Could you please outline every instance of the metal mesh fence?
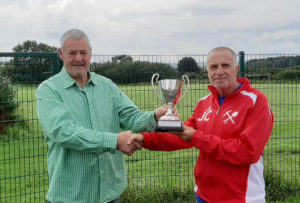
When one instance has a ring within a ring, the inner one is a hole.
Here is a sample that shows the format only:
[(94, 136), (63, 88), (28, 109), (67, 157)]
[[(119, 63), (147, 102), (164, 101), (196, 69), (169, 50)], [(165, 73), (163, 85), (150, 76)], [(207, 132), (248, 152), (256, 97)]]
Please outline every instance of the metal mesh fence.
[(265, 176), (267, 188), (267, 195), (268, 199), (273, 201), (278, 200), (283, 200), (288, 195), (299, 195), (300, 177), (300, 117), (300, 86), (299, 82), (300, 78), (299, 65), (299, 55), (294, 54), (284, 55), (276, 54), (272, 55), (260, 54), (249, 54), (245, 56), (245, 74), (251, 81), (253, 85), (265, 93), (269, 100), (270, 105), (273, 110), (275, 117), (275, 121), (273, 131), (264, 153), (265, 169)]
[[(0, 118), (1, 129), (0, 134), (0, 202), (44, 202), (48, 186), (47, 163), (47, 150), (41, 128), (37, 120), (36, 111), (35, 91), (39, 83), (52, 75), (52, 70), (58, 72), (57, 59), (51, 55), (12, 55), (0, 53), (0, 75), (8, 76), (1, 81), (0, 85), (11, 84), (6, 87), (13, 90), (14, 100), (2, 99), (0, 105), (7, 110), (11, 104), (15, 103), (17, 107), (10, 112), (6, 111), (6, 118), (2, 112)], [(246, 54), (243, 59), (245, 63), (241, 72), (250, 79), (251, 83), (266, 94), (275, 115), (275, 123), (273, 132), (264, 153), (265, 165), (265, 176), (267, 188), (267, 201), (283, 200), (290, 195), (299, 195), (300, 175), (300, 92), (298, 60), (298, 55), (264, 55)], [(185, 72), (191, 79), (191, 85), (187, 94), (179, 104), (178, 109), (182, 120), (186, 120), (191, 114), (194, 107), (200, 98), (208, 94), (207, 85), (209, 84), (205, 67), (206, 55), (148, 55), (114, 56), (94, 55), (92, 59), (91, 70), (110, 78), (130, 97), (139, 108), (145, 111), (153, 110), (162, 104), (158, 96), (153, 92), (151, 84), (151, 77), (153, 73), (158, 72), (161, 78), (180, 77), (183, 73), (178, 72), (174, 74), (173, 72), (184, 58), (192, 58), (199, 68), (189, 72), (190, 65), (183, 65)], [(199, 153), (196, 149), (183, 150), (172, 152), (156, 152), (142, 149), (130, 157), (126, 156), (127, 174), (130, 188), (141, 190), (157, 191), (162, 188), (178, 188), (189, 192), (193, 195), (194, 180), (193, 175), (193, 169)]]
[(1, 80), (1, 89), (7, 83), (11, 83), (6, 88), (10, 89), (14, 97), (12, 100), (2, 95), (1, 106), (7, 109), (10, 104), (15, 103), (18, 107), (12, 111), (2, 112), (0, 123), (1, 123), (0, 142), (0, 202), (44, 202), (46, 192), (48, 187), (47, 166), (46, 160), (47, 154), (47, 149), (42, 131), (37, 120), (35, 106), (36, 108), (35, 91), (42, 75), (44, 79), (52, 75), (51, 73), (40, 71), (37, 67), (46, 66), (52, 69), (52, 61), (47, 58), (37, 57), (30, 58), (26, 57), (13, 57), (5, 56), (0, 58), (0, 67), (1, 77), (4, 77), (8, 80)]

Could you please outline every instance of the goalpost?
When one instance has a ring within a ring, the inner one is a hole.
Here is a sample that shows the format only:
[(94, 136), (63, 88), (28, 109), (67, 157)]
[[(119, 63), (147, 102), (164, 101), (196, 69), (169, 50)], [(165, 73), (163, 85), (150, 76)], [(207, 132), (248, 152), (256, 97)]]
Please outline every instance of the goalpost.
[(270, 74), (258, 74), (254, 75), (245, 75), (245, 77), (246, 77), (252, 82), (256, 82), (254, 83), (258, 82), (260, 83), (263, 82), (269, 84), (271, 84), (270, 79)]

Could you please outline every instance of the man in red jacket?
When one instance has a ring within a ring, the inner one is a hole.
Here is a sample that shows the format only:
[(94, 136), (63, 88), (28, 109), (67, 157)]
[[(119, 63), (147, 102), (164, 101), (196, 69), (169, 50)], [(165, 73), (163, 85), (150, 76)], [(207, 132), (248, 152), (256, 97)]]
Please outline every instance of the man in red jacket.
[(180, 132), (164, 133), (150, 133), (136, 134), (130, 138), (129, 143), (135, 141), (143, 142), (143, 147), (152, 150), (159, 150), (170, 151), (194, 147), (199, 149), (199, 157), (194, 169), (195, 183), (196, 181), (195, 191), (197, 202), (220, 203), (241, 203), (250, 202), (261, 203), (265, 202), (265, 184), (263, 174), (263, 150), (270, 136), (273, 127), (274, 117), (267, 100), (266, 96), (261, 92), (251, 86), (248, 78), (237, 78), (239, 67), (234, 51), (226, 47), (217, 47), (210, 51), (207, 58), (207, 66), (208, 76), (211, 83), (208, 87), (211, 93), (201, 99), (196, 106), (192, 115), (184, 124), (184, 131)]

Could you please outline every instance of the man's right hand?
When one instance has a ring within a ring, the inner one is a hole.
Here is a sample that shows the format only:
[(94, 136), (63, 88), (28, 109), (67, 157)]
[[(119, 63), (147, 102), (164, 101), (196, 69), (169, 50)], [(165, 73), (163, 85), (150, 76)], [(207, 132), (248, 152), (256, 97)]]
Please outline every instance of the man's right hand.
[(137, 135), (139, 134), (134, 134), (130, 131), (125, 131), (118, 134), (117, 145), (117, 149), (118, 149), (123, 152), (123, 153), (128, 155), (132, 155), (136, 150), (141, 149), (141, 143), (137, 141), (133, 140), (135, 139), (129, 139), (133, 136)]
[(131, 143), (137, 142), (141, 144), (142, 146), (142, 144), (144, 140), (144, 139), (143, 135), (139, 134), (132, 134), (129, 139), (128, 142), (128, 144), (133, 144)]

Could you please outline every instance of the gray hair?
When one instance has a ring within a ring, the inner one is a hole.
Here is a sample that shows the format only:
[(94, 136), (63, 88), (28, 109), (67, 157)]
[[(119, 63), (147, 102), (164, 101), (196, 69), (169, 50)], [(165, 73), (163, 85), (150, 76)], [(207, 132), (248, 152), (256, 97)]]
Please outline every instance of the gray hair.
[(79, 39), (83, 38), (84, 39), (88, 42), (88, 43), (91, 48), (90, 43), (88, 36), (81, 30), (77, 29), (71, 29), (69, 30), (68, 30), (61, 36), (60, 41), (60, 48), (63, 49), (64, 47), (65, 42), (68, 38)]
[(213, 53), (215, 51), (222, 51), (226, 50), (230, 52), (231, 52), (232, 55), (234, 60), (234, 64), (237, 65), (238, 65), (237, 55), (231, 48), (225, 47), (218, 47), (214, 48), (208, 52), (207, 59), (207, 63), (208, 61), (208, 59), (211, 53)]

